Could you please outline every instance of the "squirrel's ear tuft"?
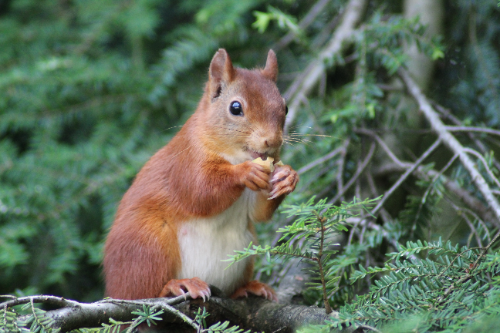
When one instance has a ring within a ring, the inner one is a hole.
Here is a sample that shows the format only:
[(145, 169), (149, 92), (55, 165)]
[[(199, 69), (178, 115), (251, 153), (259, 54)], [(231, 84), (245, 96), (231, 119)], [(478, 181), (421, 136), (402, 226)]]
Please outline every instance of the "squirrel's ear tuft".
[(215, 54), (211, 62), (209, 69), (209, 89), (211, 97), (214, 98), (218, 97), (222, 89), (223, 85), (230, 83), (234, 79), (235, 73), (235, 69), (233, 68), (231, 60), (226, 50), (224, 49), (219, 49)]
[(261, 71), (262, 75), (275, 82), (277, 81), (278, 71), (278, 64), (276, 55), (274, 51), (273, 50), (269, 50), (265, 68)]

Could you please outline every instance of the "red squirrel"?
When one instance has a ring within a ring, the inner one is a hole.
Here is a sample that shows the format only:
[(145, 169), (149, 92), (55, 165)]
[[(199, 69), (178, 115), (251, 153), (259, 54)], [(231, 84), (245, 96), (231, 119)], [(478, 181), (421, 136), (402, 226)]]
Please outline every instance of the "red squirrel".
[(205, 86), (204, 93), (195, 112), (170, 142), (156, 153), (143, 167), (122, 199), (105, 245), (104, 266), (106, 296), (121, 299), (139, 299), (182, 295), (188, 291), (193, 298), (210, 298), (209, 284), (215, 286), (234, 298), (246, 296), (250, 293), (277, 301), (275, 292), (266, 284), (251, 280), (253, 272), (253, 261), (250, 257), (227, 268), (227, 262), (222, 261), (236, 250), (242, 250), (257, 239), (252, 222), (267, 221), (287, 194), (293, 191), (298, 181), (298, 174), (288, 165), (277, 165), (273, 172), (251, 161), (259, 157), (265, 160), (269, 156), (278, 161), (283, 139), (283, 130), (287, 107), (276, 85), (278, 65), (275, 53), (270, 49), (264, 69), (248, 70), (234, 67), (226, 50), (218, 49), (210, 64), (208, 81)]

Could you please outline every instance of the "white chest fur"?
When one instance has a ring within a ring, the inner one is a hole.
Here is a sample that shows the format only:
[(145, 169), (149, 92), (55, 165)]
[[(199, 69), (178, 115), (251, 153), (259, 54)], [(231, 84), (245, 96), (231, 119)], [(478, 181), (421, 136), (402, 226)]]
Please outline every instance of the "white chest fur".
[(177, 233), (181, 252), (182, 268), (176, 279), (197, 277), (208, 283), (216, 286), (227, 293), (232, 293), (236, 287), (241, 286), (247, 260), (241, 261), (227, 268), (229, 263), (221, 260), (228, 259), (228, 254), (234, 254), (234, 250), (242, 250), (255, 240), (253, 234), (247, 229), (250, 222), (250, 213), (255, 204), (256, 193), (246, 188), (240, 198), (224, 212), (214, 217), (193, 220), (183, 224)]

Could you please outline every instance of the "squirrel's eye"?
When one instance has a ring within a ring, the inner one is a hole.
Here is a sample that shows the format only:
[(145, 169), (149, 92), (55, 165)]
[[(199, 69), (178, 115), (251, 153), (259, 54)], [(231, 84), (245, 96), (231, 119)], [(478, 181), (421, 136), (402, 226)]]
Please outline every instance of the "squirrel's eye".
[(288, 112), (288, 106), (286, 106), (285, 109), (285, 113), (287, 116)]
[(240, 102), (236, 101), (232, 101), (230, 105), (230, 111), (232, 115), (238, 116), (242, 116), (243, 114), (242, 106)]

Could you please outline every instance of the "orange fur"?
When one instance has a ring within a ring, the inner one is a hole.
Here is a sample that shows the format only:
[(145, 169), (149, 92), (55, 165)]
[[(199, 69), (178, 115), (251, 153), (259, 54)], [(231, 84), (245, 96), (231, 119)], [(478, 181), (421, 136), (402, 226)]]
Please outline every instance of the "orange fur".
[[(282, 131), (285, 119), (285, 104), (275, 84), (278, 71), (275, 54), (270, 50), (265, 69), (250, 70), (234, 68), (226, 51), (221, 49), (215, 55), (211, 63), (205, 92), (195, 112), (169, 144), (158, 151), (144, 166), (123, 198), (105, 245), (104, 268), (107, 297), (130, 299), (148, 298), (183, 293), (183, 288), (197, 295), (204, 295), (207, 288), (197, 281), (175, 282), (182, 267), (179, 239), (179, 232), (184, 224), (202, 218), (220, 217), (240, 198), (247, 187), (258, 193), (250, 214), (248, 231), (254, 233), (251, 221), (268, 221), (285, 196), (293, 190), (298, 179), (295, 171), (288, 166), (285, 178), (277, 181), (261, 166), (250, 161), (257, 155), (269, 155), (279, 159), (279, 150), (282, 144)], [(254, 264), (250, 260), (241, 275), (239, 288), (249, 283), (251, 293), (258, 285), (250, 280)], [(235, 100), (242, 104), (243, 116), (232, 115), (229, 111), (229, 105)], [(269, 194), (273, 190), (280, 193), (275, 199), (268, 200)], [(189, 237), (188, 231), (183, 232), (181, 237)]]

